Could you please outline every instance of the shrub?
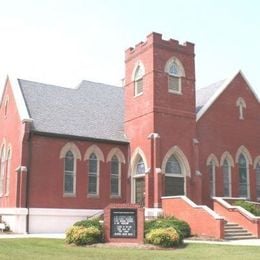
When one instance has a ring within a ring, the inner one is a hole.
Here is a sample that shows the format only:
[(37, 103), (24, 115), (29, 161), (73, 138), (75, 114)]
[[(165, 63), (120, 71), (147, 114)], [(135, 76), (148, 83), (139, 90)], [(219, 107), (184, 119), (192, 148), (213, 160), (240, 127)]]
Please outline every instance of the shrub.
[(173, 217), (160, 217), (160, 218), (148, 221), (145, 222), (145, 234), (149, 233), (152, 229), (162, 228), (166, 228), (171, 227), (175, 228), (181, 237), (181, 238), (185, 238), (190, 236), (191, 232), (189, 225), (185, 221), (179, 220)]
[(104, 228), (102, 226), (102, 224), (100, 224), (100, 219), (98, 218), (94, 218), (92, 219), (88, 219), (76, 222), (73, 226), (78, 226), (89, 227), (93, 227), (93, 226), (99, 229), (100, 229)]
[(169, 247), (178, 246), (180, 243), (180, 238), (178, 233), (177, 230), (172, 227), (167, 227), (169, 228), (160, 228), (152, 229), (150, 232), (146, 234), (145, 238), (147, 243), (154, 244), (152, 245), (157, 245), (165, 247)]
[(100, 223), (100, 219), (98, 218), (94, 218), (92, 219), (88, 219), (76, 222), (73, 226), (78, 226), (87, 228), (89, 227), (93, 227), (97, 228), (100, 232), (101, 236), (100, 234), (100, 241), (98, 242), (103, 242), (104, 238), (104, 233), (103, 224)]
[(76, 226), (72, 226), (66, 233), (66, 242), (70, 244), (73, 243), (77, 245), (88, 245), (100, 242), (101, 234), (100, 230), (94, 226), (90, 227)]
[(233, 204), (236, 206), (240, 206), (251, 213), (256, 216), (260, 216), (260, 210), (257, 206), (252, 203), (246, 201), (240, 200), (238, 201), (237, 201)]

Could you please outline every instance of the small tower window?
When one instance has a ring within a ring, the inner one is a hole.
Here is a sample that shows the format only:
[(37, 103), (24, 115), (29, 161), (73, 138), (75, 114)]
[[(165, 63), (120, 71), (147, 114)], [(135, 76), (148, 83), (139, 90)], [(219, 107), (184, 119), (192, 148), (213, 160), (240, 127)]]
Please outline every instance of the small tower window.
[(137, 96), (142, 94), (143, 92), (143, 83), (144, 69), (143, 65), (140, 63), (139, 63), (134, 71), (134, 95)]
[(7, 97), (5, 101), (4, 110), (4, 116), (6, 117), (7, 116), (8, 108), (9, 98)]
[(168, 75), (168, 92), (170, 93), (181, 94), (182, 92), (182, 77), (184, 77), (185, 76), (184, 69), (181, 63), (176, 57), (172, 58), (167, 62), (165, 67), (165, 71)]
[(244, 119), (244, 111), (246, 108), (246, 104), (243, 98), (239, 97), (236, 102), (236, 106), (238, 107), (239, 115), (239, 119), (242, 120)]

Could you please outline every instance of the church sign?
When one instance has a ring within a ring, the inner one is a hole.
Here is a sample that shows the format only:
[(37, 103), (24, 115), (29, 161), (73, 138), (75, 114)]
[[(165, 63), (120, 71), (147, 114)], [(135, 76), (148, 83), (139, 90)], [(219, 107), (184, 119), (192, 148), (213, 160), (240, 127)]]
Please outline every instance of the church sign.
[(112, 209), (111, 212), (111, 218), (110, 216), (111, 224), (111, 230), (110, 228), (112, 238), (136, 238), (137, 236), (137, 210), (135, 209), (131, 209), (127, 208), (129, 209)]
[(133, 204), (110, 204), (105, 208), (104, 213), (104, 222), (105, 240), (106, 242), (127, 243), (143, 243), (144, 235), (144, 208), (139, 205)]

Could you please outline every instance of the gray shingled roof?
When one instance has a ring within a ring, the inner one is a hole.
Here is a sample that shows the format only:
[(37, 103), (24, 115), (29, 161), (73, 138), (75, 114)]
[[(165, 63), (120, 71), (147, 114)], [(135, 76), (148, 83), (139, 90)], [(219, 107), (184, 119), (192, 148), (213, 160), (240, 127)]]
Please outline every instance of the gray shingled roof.
[(30, 115), (33, 120), (33, 129), (40, 132), (76, 136), (116, 141), (120, 141), (127, 142), (123, 130), (123, 88), (104, 84), (87, 81), (82, 81), (76, 89), (65, 88), (52, 85), (44, 84), (20, 79), (19, 82)]
[(206, 87), (202, 88), (196, 90), (196, 113), (198, 113), (201, 108), (205, 105), (210, 98), (217, 90), (218, 89), (222, 86), (225, 80), (221, 80), (221, 81), (216, 82)]
[[(82, 81), (78, 87), (74, 89), (45, 84), (36, 82), (18, 79), (31, 118), (33, 119), (33, 129), (40, 132), (81, 137), (127, 142), (123, 129), (124, 114), (123, 88), (115, 86), (87, 81)], [(222, 80), (196, 91), (196, 113), (207, 103), (210, 98), (225, 81)]]

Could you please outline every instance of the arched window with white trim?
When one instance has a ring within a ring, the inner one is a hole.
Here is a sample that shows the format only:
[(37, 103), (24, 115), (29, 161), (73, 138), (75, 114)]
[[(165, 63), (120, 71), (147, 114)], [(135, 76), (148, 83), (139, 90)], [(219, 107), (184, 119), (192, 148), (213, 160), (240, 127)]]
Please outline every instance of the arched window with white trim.
[(10, 145), (7, 152), (6, 161), (6, 167), (5, 172), (6, 170), (5, 177), (5, 182), (4, 180), (5, 188), (5, 195), (7, 196), (9, 195), (10, 185), (10, 175), (11, 159), (11, 148)]
[(210, 196), (213, 197), (216, 195), (216, 164), (214, 160), (211, 160), (209, 163), (208, 167), (209, 179)]
[(256, 175), (256, 196), (259, 201), (260, 199), (260, 160), (256, 165), (255, 169)]
[(134, 95), (137, 96), (141, 95), (143, 92), (143, 87), (144, 83), (143, 81), (144, 73), (144, 69), (143, 64), (139, 62), (134, 71)]
[(239, 156), (238, 161), (239, 179), (239, 197), (243, 197), (248, 198), (250, 197), (249, 182), (248, 164), (247, 158), (245, 157), (243, 153), (242, 152)]
[(186, 193), (186, 178), (191, 176), (190, 175), (190, 169), (189, 162), (186, 157), (182, 150), (177, 146), (172, 146), (168, 151), (164, 157), (161, 168), (163, 173), (165, 174), (164, 183), (164, 195), (166, 196), (185, 195)]
[(141, 155), (139, 154), (138, 154), (135, 161), (136, 161), (136, 164), (134, 166), (134, 173), (133, 177), (134, 181), (134, 197), (135, 201), (134, 202), (143, 206), (144, 204), (145, 183), (145, 164), (143, 159)]
[(0, 196), (3, 196), (4, 192), (4, 183), (5, 167), (5, 147), (6, 146), (2, 145), (0, 153)]
[(107, 162), (110, 162), (110, 193), (111, 197), (120, 197), (121, 195), (121, 180), (122, 170), (121, 165), (126, 163), (125, 157), (122, 151), (117, 147), (111, 149), (107, 156)]
[(175, 57), (173, 57), (167, 61), (165, 68), (165, 71), (168, 75), (168, 92), (170, 93), (181, 94), (182, 92), (182, 77), (186, 76), (185, 75), (185, 72), (182, 63)]
[(81, 160), (81, 154), (79, 148), (72, 142), (67, 142), (62, 148), (60, 152), (60, 157), (63, 161), (63, 193), (65, 197), (68, 196), (75, 196), (76, 194), (76, 182), (77, 164), (77, 160)]
[(72, 152), (72, 151), (69, 150), (66, 154), (64, 160), (64, 195), (75, 195), (76, 193), (76, 179), (75, 162), (76, 160)]
[(91, 153), (89, 157), (88, 177), (88, 194), (91, 195), (99, 195), (99, 162), (97, 157), (95, 153)]
[(112, 198), (114, 196), (121, 196), (121, 164), (117, 156), (115, 155), (114, 155), (111, 160), (111, 171), (110, 180), (111, 194)]
[(230, 162), (226, 159), (225, 159), (222, 166), (223, 176), (223, 183), (224, 193), (224, 197), (231, 197), (231, 186), (232, 188), (231, 181), (231, 166)]
[(180, 164), (176, 157), (172, 154), (167, 161), (166, 165), (165, 174), (165, 196), (169, 196), (184, 195), (185, 193), (184, 185), (185, 183), (184, 175), (181, 168)]

